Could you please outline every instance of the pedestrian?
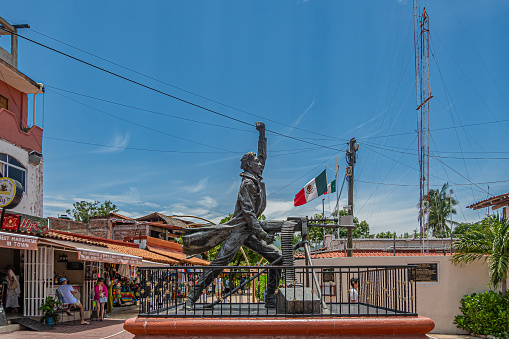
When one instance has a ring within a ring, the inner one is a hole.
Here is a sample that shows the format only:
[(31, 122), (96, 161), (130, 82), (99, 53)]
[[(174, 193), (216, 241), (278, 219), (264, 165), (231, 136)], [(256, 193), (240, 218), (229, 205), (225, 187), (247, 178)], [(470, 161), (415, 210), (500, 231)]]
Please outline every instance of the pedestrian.
[(20, 307), (19, 302), (19, 297), (21, 292), (19, 282), (12, 268), (8, 266), (8, 272), (6, 277), (7, 285), (6, 299), (6, 303), (5, 308), (13, 308), (13, 313), (18, 313), (18, 308)]
[(349, 299), (351, 303), (357, 303), (358, 301), (358, 278), (354, 277), (350, 279), (351, 287), (352, 287), (349, 291)]
[(222, 280), (220, 276), (219, 276), (215, 278), (214, 283), (214, 289), (216, 298), (219, 299), (221, 295), (222, 289)]
[(244, 294), (245, 292), (245, 286), (244, 284), (246, 280), (247, 279), (243, 276), (241, 280), (241, 287), (239, 291), (240, 294)]
[(104, 280), (103, 278), (99, 278), (95, 287), (95, 292), (94, 299), (97, 303), (96, 312), (98, 320), (103, 321), (105, 312), (104, 309), (106, 304), (108, 300), (108, 290), (105, 284), (104, 285)]
[(71, 285), (69, 285), (67, 280), (64, 276), (58, 280), (62, 285), (58, 289), (63, 299), (62, 301), (64, 304), (68, 304), (68, 308), (66, 310), (66, 314), (70, 316), (72, 315), (70, 311), (73, 305), (80, 310), (80, 317), (82, 325), (90, 325), (90, 323), (84, 320), (84, 311), (83, 306), (80, 301), (74, 295), (75, 291)]

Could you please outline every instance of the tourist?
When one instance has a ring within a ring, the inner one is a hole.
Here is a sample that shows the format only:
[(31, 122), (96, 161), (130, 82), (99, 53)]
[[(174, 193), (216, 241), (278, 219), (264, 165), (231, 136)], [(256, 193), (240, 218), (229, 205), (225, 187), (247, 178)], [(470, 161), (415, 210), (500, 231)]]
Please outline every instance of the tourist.
[(245, 277), (242, 277), (241, 282), (241, 287), (239, 291), (239, 294), (244, 294), (245, 292), (245, 285), (242, 285), (245, 283), (246, 279)]
[(104, 280), (103, 278), (99, 278), (96, 285), (94, 290), (95, 292), (94, 296), (94, 300), (95, 300), (97, 305), (96, 308), (97, 316), (98, 320), (103, 321), (105, 312), (104, 309), (106, 304), (108, 300), (108, 290), (105, 284), (104, 285)]
[(357, 303), (358, 301), (358, 278), (355, 277), (350, 279), (350, 283), (352, 288), (349, 291), (349, 301), (352, 303)]
[(220, 276), (219, 276), (215, 278), (214, 283), (214, 289), (216, 298), (219, 299), (221, 295), (222, 289), (222, 280)]
[(7, 286), (6, 299), (6, 303), (5, 308), (13, 308), (13, 313), (18, 313), (18, 308), (20, 307), (19, 302), (19, 297), (21, 292), (19, 282), (12, 268), (8, 266), (8, 272), (6, 278)]
[(64, 276), (58, 280), (62, 285), (58, 289), (63, 299), (63, 304), (68, 304), (68, 308), (66, 310), (66, 314), (70, 316), (72, 315), (70, 311), (73, 305), (80, 310), (80, 317), (82, 325), (87, 325), (91, 324), (84, 320), (84, 311), (83, 306), (80, 301), (74, 295), (75, 291), (71, 285), (68, 285), (68, 281)]

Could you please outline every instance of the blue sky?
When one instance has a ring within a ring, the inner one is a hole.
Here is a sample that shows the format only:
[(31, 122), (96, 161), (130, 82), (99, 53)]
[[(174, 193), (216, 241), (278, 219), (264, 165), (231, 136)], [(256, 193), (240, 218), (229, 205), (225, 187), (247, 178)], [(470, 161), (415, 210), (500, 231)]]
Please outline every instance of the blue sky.
[[(246, 151), (256, 151), (257, 136), (254, 122), (264, 120), (268, 130), (306, 141), (300, 141), (268, 132), (268, 159), (264, 174), (268, 196), (267, 217), (273, 219), (322, 213), (322, 198), (297, 208), (292, 206), (294, 194), (327, 166), (334, 168), (337, 160), (343, 174), (347, 141), (354, 136), (360, 145), (356, 167), (355, 215), (369, 223), (372, 232), (388, 231), (409, 232), (418, 227), (416, 206), (419, 198), (412, 1), (292, 1), (86, 1), (13, 1), (3, 4), (1, 15), (14, 24), (30, 23), (31, 28), (18, 31), (24, 36), (153, 88), (244, 122), (238, 122), (151, 91), (21, 39), (19, 43), (19, 70), (46, 86), (46, 93), (38, 98), (37, 124), (44, 128), (44, 215), (56, 217), (78, 200), (112, 200), (126, 216), (136, 217), (156, 211), (168, 214), (192, 214), (217, 221), (233, 210), (240, 181), (240, 158)], [(487, 212), (467, 210), (466, 206), (490, 195), (509, 192), (507, 161), (508, 153), (509, 70), (506, 64), (509, 53), (508, 1), (445, 1), (426, 1), (430, 17), (431, 43), (430, 73), (433, 98), (430, 104), (430, 154), (430, 174), (430, 189), (449, 181), (460, 204), (455, 221), (477, 221)], [(330, 212), (335, 202), (326, 198), (325, 209)], [(346, 205), (346, 184), (340, 205)], [(328, 179), (332, 180), (334, 172), (328, 168)]]

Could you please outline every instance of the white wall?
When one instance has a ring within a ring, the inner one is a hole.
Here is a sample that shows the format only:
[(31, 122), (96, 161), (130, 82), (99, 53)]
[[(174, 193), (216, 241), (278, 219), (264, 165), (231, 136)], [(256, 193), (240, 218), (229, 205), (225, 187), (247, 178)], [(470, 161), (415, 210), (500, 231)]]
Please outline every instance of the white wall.
[[(467, 333), (456, 328), (453, 322), (455, 316), (460, 314), (459, 308), (461, 299), (464, 295), (483, 292), (491, 289), (488, 285), (489, 280), (488, 265), (483, 260), (472, 263), (462, 267), (452, 264), (449, 256), (398, 256), (394, 257), (364, 257), (342, 258), (312, 259), (315, 266), (340, 266), (383, 265), (403, 265), (421, 263), (438, 263), (438, 283), (417, 283), (417, 310), (418, 314), (432, 319), (435, 323), (435, 328), (431, 333), (453, 334)], [(297, 260), (295, 265), (304, 265), (304, 260)]]
[(38, 165), (33, 165), (28, 163), (29, 155), (29, 151), (14, 145), (4, 140), (0, 139), (0, 153), (5, 153), (17, 159), (26, 169), (26, 185), (21, 202), (18, 206), (12, 209), (13, 212), (23, 213), (34, 216), (43, 217), (43, 161)]

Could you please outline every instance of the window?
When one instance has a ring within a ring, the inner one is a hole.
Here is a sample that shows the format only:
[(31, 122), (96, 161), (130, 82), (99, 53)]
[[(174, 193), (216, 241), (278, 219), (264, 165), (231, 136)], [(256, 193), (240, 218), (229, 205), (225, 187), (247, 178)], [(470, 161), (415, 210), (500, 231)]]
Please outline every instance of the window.
[(0, 177), (8, 177), (12, 179), (16, 180), (21, 183), (24, 189), (26, 190), (25, 180), (26, 176), (26, 170), (20, 162), (14, 158), (4, 153), (0, 153)]
[(3, 108), (8, 109), (8, 99), (5, 97), (1, 95), (0, 96), (0, 109)]

